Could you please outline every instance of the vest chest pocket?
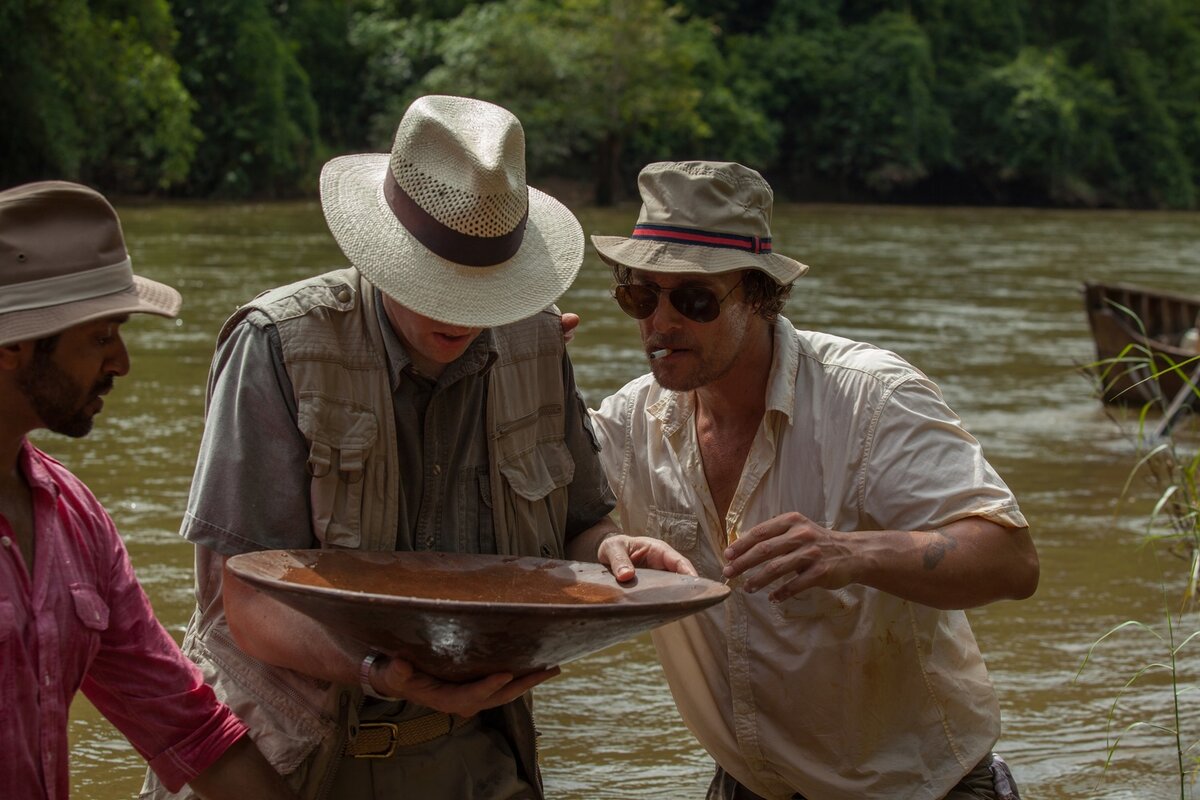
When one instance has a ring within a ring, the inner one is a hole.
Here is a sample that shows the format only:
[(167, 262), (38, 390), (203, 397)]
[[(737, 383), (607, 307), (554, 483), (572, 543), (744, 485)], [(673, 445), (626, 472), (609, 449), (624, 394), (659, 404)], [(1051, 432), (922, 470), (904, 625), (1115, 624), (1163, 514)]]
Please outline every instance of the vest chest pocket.
[(300, 395), (298, 403), (298, 426), (310, 444), (307, 466), (311, 478), (310, 493), (314, 533), (324, 547), (356, 548), (360, 545), (365, 466), (377, 439), (379, 425), (373, 410), (367, 406), (306, 391)]
[[(645, 535), (660, 539), (682, 553), (695, 550), (697, 546), (699, 522), (695, 515), (670, 512), (652, 507), (647, 518)], [(637, 531), (630, 531), (635, 536)]]
[(573, 479), (575, 463), (565, 441), (563, 429), (564, 421), (562, 405), (549, 405), (500, 426), (495, 443), (495, 454), (501, 474), (514, 491), (525, 500), (536, 501), (543, 499), (557, 488), (565, 487)]
[(508, 546), (498, 539), (497, 543), (502, 552), (507, 548), (512, 554), (556, 558), (563, 558), (568, 500), (568, 486), (574, 477), (575, 463), (563, 436), (563, 410), (561, 405), (551, 405), (500, 427), (494, 446), (498, 469), (503, 479)]

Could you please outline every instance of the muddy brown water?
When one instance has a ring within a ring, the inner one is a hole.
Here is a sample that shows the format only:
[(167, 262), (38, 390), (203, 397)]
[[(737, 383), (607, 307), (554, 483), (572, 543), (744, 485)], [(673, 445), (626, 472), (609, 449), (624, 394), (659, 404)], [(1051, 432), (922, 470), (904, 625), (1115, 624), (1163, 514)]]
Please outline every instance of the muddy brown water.
[[(1073, 367), (1093, 357), (1078, 292), (1082, 280), (1118, 280), (1189, 292), (1200, 291), (1200, 219), (1195, 214), (783, 205), (776, 209), (775, 247), (811, 265), (785, 309), (792, 322), (872, 342), (901, 353), (936, 380), (1022, 502), (1042, 557), (1042, 585), (1030, 601), (999, 603), (969, 612), (1003, 706), (1004, 732), (998, 748), (1011, 762), (1028, 800), (1179, 798), (1175, 738), (1160, 728), (1176, 727), (1167, 672), (1153, 668), (1122, 694), (1124, 683), (1147, 664), (1169, 660), (1163, 609), (1178, 599), (1182, 565), (1141, 545), (1150, 492), (1134, 480), (1135, 500), (1117, 503), (1133, 462), (1129, 422), (1113, 423)], [(179, 637), (193, 605), (191, 549), (177, 537), (202, 424), (204, 381), (216, 332), (224, 316), (257, 292), (343, 263), (314, 203), (289, 204), (120, 207), (137, 270), (181, 288), (186, 302), (178, 323), (140, 317), (127, 326), (134, 372), (118, 382), (91, 437), (79, 442), (38, 435), (37, 441), (76, 470), (112, 512), (160, 618)], [(537, 690), (543, 766), (551, 798), (701, 798), (712, 766), (679, 721), (646, 634), (565, 666), (562, 676)], [(585, 318), (571, 349), (580, 385), (592, 405), (646, 368), (634, 327), (608, 297), (609, 277), (590, 253), (579, 278), (560, 304)], [(73, 796), (109, 800), (136, 795), (144, 768), (129, 744), (81, 698), (71, 710)], [(609, 211), (580, 210), (585, 232), (622, 233), (636, 217), (636, 206)], [(1194, 691), (1183, 696), (1180, 718), (1185, 748), (1200, 736)], [(1196, 689), (1195, 643), (1179, 652), (1179, 680), (1183, 689)], [(1128, 619), (1150, 626), (1125, 628), (1088, 652), (1104, 633)], [(783, 701), (803, 703), (806, 687), (793, 687)], [(1175, 632), (1180, 637), (1198, 628), (1190, 617)], [(1200, 437), (1186, 429), (1180, 435), (1195, 445)]]

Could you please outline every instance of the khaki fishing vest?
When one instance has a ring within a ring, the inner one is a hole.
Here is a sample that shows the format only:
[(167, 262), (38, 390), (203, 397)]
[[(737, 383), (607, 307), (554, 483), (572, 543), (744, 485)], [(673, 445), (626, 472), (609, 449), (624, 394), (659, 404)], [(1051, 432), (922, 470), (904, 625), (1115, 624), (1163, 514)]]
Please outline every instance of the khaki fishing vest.
[[(298, 408), (298, 426), (308, 442), (313, 530), (322, 547), (387, 551), (396, 549), (399, 457), (384, 344), (370, 284), (350, 267), (269, 291), (235, 313), (225, 324), (217, 340), (220, 345), (251, 309), (258, 309), (275, 322)], [(554, 308), (492, 331), (499, 356), (489, 375), (486, 416), (495, 533), (500, 554), (564, 558), (567, 490), (576, 466), (564, 440), (565, 389), (562, 378), (563, 340), (560, 317)], [(250, 726), (259, 749), (305, 800), (322, 797), (363, 699), (358, 687), (330, 685), (288, 670), (276, 669), (244, 654), (232, 639), (222, 612), (192, 618), (183, 646), (221, 698)], [(541, 791), (530, 694), (487, 713), (506, 734), (529, 782)], [(160, 797), (168, 796), (159, 785), (150, 796)]]

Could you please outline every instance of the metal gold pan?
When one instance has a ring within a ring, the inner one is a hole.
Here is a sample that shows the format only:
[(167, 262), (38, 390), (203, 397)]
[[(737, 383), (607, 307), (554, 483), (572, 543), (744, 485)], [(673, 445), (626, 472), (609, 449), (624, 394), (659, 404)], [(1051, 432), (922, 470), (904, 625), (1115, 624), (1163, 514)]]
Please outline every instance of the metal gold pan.
[(377, 553), (356, 551), (270, 550), (234, 556), (226, 561), (226, 581), (238, 580), (368, 646), (410, 661), (422, 671), (449, 681), (467, 681), (503, 671), (520, 675), (571, 661), (665, 623), (702, 610), (725, 599), (730, 589), (716, 581), (641, 568), (634, 581), (620, 585), (604, 566), (592, 563), (524, 557), (426, 552)]

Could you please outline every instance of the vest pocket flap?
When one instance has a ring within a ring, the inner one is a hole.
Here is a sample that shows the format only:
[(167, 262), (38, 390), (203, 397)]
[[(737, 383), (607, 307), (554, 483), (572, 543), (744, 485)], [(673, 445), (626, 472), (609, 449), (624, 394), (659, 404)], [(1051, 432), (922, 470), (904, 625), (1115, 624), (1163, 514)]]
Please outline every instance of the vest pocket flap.
[(506, 459), (499, 464), (499, 470), (516, 493), (527, 501), (536, 501), (545, 497), (557, 488), (564, 487), (573, 479), (575, 463), (565, 442), (560, 439), (538, 443), (533, 449)]
[(361, 450), (369, 449), (376, 441), (378, 425), (374, 412), (369, 407), (311, 392), (303, 392), (298, 401), (298, 427), (310, 441), (323, 443), (334, 449)]
[(109, 624), (109, 608), (93, 587), (85, 584), (73, 583), (70, 588), (76, 615), (84, 626), (94, 631), (103, 631), (107, 629)]
[[(301, 393), (298, 405), (298, 427), (310, 443), (310, 473), (319, 477), (329, 472), (331, 467), (343, 472), (358, 472), (362, 470), (364, 455), (375, 444), (379, 426), (374, 412), (369, 407), (311, 392)], [(333, 463), (333, 452), (338, 454), (337, 463)]]

